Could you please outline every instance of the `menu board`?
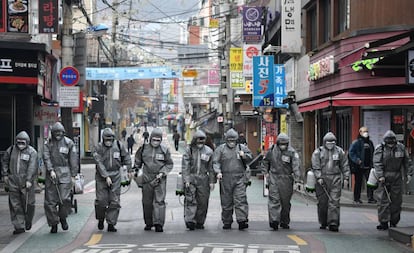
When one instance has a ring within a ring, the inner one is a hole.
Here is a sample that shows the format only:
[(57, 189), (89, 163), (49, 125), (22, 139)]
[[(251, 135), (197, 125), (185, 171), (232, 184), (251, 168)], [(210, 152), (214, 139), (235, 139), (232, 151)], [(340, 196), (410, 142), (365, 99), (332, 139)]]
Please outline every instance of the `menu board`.
[(30, 0), (8, 0), (7, 3), (7, 31), (10, 32), (28, 33), (28, 1)]
[(383, 141), (383, 137), (386, 131), (391, 129), (391, 112), (389, 111), (364, 111), (363, 121), (365, 126), (368, 128), (370, 139), (373, 143), (375, 147), (377, 145), (379, 144)]

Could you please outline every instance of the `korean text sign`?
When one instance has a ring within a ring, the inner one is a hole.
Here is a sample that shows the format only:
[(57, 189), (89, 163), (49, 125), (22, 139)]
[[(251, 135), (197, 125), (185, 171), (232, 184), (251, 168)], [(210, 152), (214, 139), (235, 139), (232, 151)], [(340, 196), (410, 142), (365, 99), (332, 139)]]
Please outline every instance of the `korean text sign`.
[(286, 96), (286, 86), (285, 73), (285, 69), (284, 65), (280, 64), (275, 64), (274, 67), (274, 107), (281, 108), (287, 108), (288, 106), (287, 104), (283, 104), (283, 100)]
[(254, 56), (253, 59), (253, 107), (265, 106), (269, 106), (274, 107), (274, 56)]

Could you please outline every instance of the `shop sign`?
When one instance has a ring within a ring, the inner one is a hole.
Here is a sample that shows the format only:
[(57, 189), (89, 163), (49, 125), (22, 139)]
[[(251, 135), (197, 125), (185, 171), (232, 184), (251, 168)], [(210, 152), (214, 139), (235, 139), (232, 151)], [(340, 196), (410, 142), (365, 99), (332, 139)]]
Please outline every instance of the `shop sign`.
[(365, 68), (365, 69), (372, 70), (375, 63), (376, 63), (384, 57), (379, 57), (381, 58), (374, 58), (362, 60), (357, 61), (352, 64), (352, 69), (356, 72), (357, 72)]
[(414, 85), (414, 50), (408, 50), (408, 54), (407, 67), (408, 65), (407, 72), (407, 83), (412, 85), (413, 83)]
[(39, 18), (38, 16), (39, 24), (39, 33), (47, 33), (54, 34), (58, 33), (59, 17), (59, 11), (58, 0), (39, 0)]
[(9, 49), (7, 50), (2, 50), (0, 53), (0, 83), (23, 84), (38, 84), (38, 73), (39, 65), (36, 53), (30, 51), (22, 50)]
[(230, 72), (230, 77), (231, 87), (234, 89), (244, 89), (244, 80), (243, 73), (239, 71), (240, 72)]
[(318, 80), (327, 76), (334, 74), (335, 70), (334, 56), (329, 56), (327, 57), (322, 59), (314, 63), (311, 63), (309, 67), (308, 76), (309, 81), (313, 81)]
[(34, 111), (34, 124), (37, 125), (53, 125), (58, 119), (58, 107), (46, 106), (35, 106)]
[(275, 64), (274, 67), (274, 107), (279, 108), (287, 108), (288, 106), (289, 105), (283, 103), (283, 99), (287, 96), (286, 91), (286, 89), (285, 68), (283, 64)]
[(300, 53), (301, 51), (302, 40), (301, 35), (301, 0), (286, 0), (282, 2), (281, 25), (281, 53)]
[(262, 7), (245, 7), (247, 6), (243, 7), (243, 41), (248, 42), (260, 42), (261, 40), (262, 14)]
[(243, 76), (246, 77), (252, 77), (253, 69), (253, 56), (257, 56), (261, 55), (261, 45), (259, 44), (244, 44), (243, 47)]
[(230, 64), (229, 62), (230, 67), (230, 71), (235, 71), (240, 72), (238, 71), (243, 71), (243, 49), (241, 48), (230, 48)]

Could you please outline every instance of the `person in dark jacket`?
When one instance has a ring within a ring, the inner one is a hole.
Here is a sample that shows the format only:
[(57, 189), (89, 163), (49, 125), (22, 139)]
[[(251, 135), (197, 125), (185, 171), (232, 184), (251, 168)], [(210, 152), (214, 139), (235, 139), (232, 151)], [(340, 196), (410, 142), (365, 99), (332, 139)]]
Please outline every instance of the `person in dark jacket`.
[(136, 143), (134, 138), (132, 133), (127, 139), (128, 151), (131, 155), (133, 151), (133, 147), (135, 143)]
[(175, 150), (178, 151), (180, 138), (180, 134), (175, 130), (174, 129), (174, 133), (172, 137), (174, 141)]
[[(352, 143), (349, 149), (349, 156), (352, 162), (350, 166), (354, 167), (353, 169), (355, 177), (354, 200), (355, 203), (359, 204), (363, 203), (360, 198), (361, 194), (361, 188), (364, 180), (362, 179), (368, 180), (369, 174), (372, 167), (373, 169), (373, 161), (372, 161), (374, 150), (373, 142), (369, 139), (369, 135), (368, 128), (363, 125), (359, 130), (359, 134), (357, 139)], [(373, 196), (374, 189), (370, 187), (367, 187), (367, 191), (368, 203), (377, 203)]]

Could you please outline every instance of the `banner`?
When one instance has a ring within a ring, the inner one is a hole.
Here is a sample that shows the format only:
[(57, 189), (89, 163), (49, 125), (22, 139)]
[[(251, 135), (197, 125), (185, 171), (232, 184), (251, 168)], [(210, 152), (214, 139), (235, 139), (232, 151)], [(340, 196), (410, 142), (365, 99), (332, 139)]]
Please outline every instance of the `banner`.
[(253, 73), (253, 56), (256, 56), (261, 55), (261, 45), (259, 44), (244, 44), (243, 47), (243, 76), (246, 77), (252, 77)]
[(86, 68), (86, 80), (120, 80), (143, 79), (166, 78), (178, 78), (177, 72), (174, 71), (169, 68), (165, 67), (124, 67), (112, 68)]
[(24, 33), (28, 33), (29, 28), (28, 17), (28, 12), (29, 0), (8, 0), (6, 5), (5, 8), (7, 7), (7, 31), (10, 32)]
[(243, 49), (241, 48), (230, 48), (230, 71), (233, 71), (238, 72), (243, 71)]
[(274, 106), (274, 56), (272, 55), (270, 56), (254, 56), (253, 59), (253, 107), (266, 106)]

